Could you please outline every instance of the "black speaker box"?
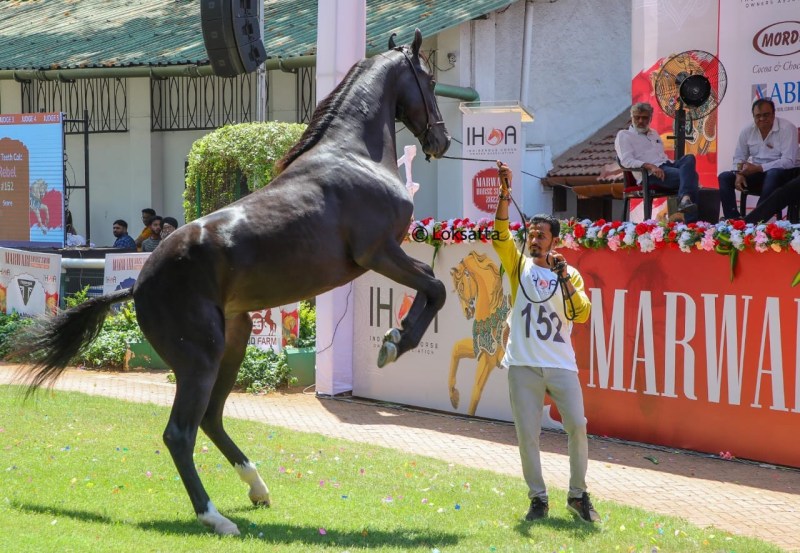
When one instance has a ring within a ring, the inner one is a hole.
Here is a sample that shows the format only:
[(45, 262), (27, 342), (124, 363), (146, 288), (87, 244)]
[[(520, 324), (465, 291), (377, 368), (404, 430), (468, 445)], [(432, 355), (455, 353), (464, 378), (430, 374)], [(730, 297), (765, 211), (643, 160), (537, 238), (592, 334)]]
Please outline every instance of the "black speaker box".
[(201, 0), (201, 25), (205, 47), (215, 75), (229, 77), (254, 71), (267, 59), (257, 15), (257, 5), (255, 0)]

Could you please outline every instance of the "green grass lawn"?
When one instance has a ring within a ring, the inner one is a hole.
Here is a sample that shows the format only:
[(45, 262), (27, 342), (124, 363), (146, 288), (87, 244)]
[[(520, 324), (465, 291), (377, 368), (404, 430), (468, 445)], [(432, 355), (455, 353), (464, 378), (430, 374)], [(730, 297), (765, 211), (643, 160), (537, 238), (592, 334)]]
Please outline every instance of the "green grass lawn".
[(227, 428), (236, 441), (257, 465), (272, 494), (272, 508), (251, 507), (246, 486), (201, 431), (194, 458), (202, 479), (218, 510), (239, 525), (241, 537), (217, 537), (197, 522), (184, 489), (160, 436), (169, 414), (166, 408), (64, 392), (45, 392), (24, 404), (18, 387), (1, 386), (0, 391), (0, 551), (138, 551), (329, 551), (504, 552), (508, 551), (545, 552), (575, 551), (598, 552), (767, 552), (780, 550), (761, 541), (738, 537), (713, 529), (700, 529), (680, 520), (594, 498), (604, 523), (592, 527), (574, 519), (565, 509), (565, 491), (552, 489), (550, 519), (530, 524), (521, 520), (527, 507), (526, 488), (522, 479), (467, 468), (411, 454), (229, 418)]

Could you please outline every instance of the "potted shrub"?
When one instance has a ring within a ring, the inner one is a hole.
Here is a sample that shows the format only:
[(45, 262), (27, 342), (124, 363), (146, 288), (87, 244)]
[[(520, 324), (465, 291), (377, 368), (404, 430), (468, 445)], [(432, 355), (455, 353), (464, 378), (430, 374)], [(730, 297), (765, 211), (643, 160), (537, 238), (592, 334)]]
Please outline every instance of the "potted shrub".
[(296, 385), (308, 386), (315, 383), (316, 339), (316, 314), (314, 300), (305, 300), (300, 302), (299, 311), (299, 333), (294, 345), (288, 346), (284, 349), (291, 374), (297, 380)]

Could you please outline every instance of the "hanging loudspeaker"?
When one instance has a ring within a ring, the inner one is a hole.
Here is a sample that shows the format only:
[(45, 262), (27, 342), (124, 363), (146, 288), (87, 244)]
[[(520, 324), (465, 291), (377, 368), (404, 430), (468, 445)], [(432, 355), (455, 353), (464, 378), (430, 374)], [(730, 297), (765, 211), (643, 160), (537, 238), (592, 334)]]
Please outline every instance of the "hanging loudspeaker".
[(201, 25), (205, 47), (215, 75), (229, 77), (254, 71), (267, 59), (258, 22), (257, 5), (255, 0), (201, 0)]

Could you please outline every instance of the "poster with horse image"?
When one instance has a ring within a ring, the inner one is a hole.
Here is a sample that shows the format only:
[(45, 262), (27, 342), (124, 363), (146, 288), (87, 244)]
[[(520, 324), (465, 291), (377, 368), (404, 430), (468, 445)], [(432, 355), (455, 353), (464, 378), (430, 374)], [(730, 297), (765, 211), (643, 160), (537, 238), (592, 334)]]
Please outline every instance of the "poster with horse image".
[[(512, 421), (506, 370), (500, 366), (508, 333), (506, 321), (510, 306), (510, 288), (507, 277), (501, 276), (499, 260), (490, 243), (475, 242), (439, 248), (434, 261), (434, 248), (426, 244), (407, 243), (402, 246), (409, 255), (429, 265), (433, 260), (434, 274), (447, 286), (447, 301), (424, 335), (418, 347), (408, 352), (391, 365), (380, 369), (375, 361), (386, 331), (393, 326), (398, 327), (414, 299), (414, 291), (399, 285), (373, 272), (368, 273), (357, 279), (354, 291), (354, 358), (353, 393), (358, 396), (407, 404), (448, 412)], [(553, 429), (563, 429), (558, 411), (548, 397), (543, 410), (543, 427)]]
[(0, 312), (7, 314), (16, 313), (32, 316), (48, 313), (56, 314), (58, 308), (61, 271), (61, 256), (56, 254), (45, 254), (4, 248), (0, 248)]
[[(476, 243), (439, 249), (433, 265), (435, 274), (448, 288), (448, 300), (428, 329), (418, 347), (408, 352), (391, 365), (380, 369), (376, 365), (376, 359), (386, 331), (391, 327), (397, 327), (413, 301), (415, 292), (373, 272), (368, 273), (357, 279), (354, 291), (354, 395), (385, 400), (446, 411), (511, 421), (506, 371), (498, 366), (504, 352), (505, 315), (508, 311), (510, 289), (501, 277), (497, 257), (490, 244)], [(402, 247), (408, 254), (429, 265), (433, 260), (434, 248), (426, 244), (408, 243)]]
[(32, 113), (28, 114), (0, 114), (0, 245), (11, 247), (64, 247), (64, 150), (63, 123), (62, 113)]

